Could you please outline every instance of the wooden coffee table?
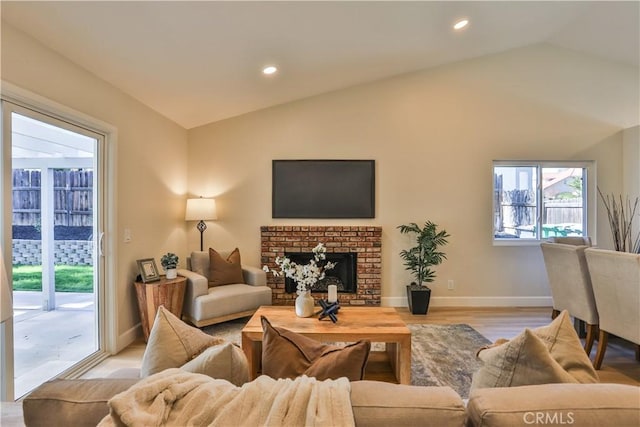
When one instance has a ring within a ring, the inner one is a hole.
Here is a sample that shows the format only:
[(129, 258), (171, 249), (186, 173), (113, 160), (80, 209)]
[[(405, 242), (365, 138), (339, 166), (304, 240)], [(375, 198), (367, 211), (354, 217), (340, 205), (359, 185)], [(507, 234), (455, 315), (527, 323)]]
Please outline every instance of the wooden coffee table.
[(297, 317), (292, 306), (261, 306), (241, 331), (242, 339), (242, 348), (248, 358), (251, 379), (256, 378), (260, 371), (263, 333), (260, 317), (265, 316), (273, 326), (282, 327), (292, 331), (323, 342), (353, 342), (364, 339), (369, 340), (373, 343), (385, 343), (385, 352), (373, 352), (370, 356), (370, 362), (374, 353), (386, 353), (396, 380), (401, 384), (411, 384), (411, 332), (399, 316), (395, 309), (384, 307), (341, 307), (338, 316), (338, 322), (334, 323), (327, 319), (319, 321), (317, 316), (306, 318)]

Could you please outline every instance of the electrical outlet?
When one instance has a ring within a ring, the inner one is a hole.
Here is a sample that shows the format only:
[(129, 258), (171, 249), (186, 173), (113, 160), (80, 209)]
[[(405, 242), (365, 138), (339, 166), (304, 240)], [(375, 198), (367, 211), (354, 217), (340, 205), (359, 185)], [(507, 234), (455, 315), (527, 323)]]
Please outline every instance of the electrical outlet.
[(124, 230), (124, 243), (130, 243), (132, 240), (131, 230), (127, 228), (125, 229)]
[(454, 290), (454, 280), (450, 279), (448, 281), (448, 290)]

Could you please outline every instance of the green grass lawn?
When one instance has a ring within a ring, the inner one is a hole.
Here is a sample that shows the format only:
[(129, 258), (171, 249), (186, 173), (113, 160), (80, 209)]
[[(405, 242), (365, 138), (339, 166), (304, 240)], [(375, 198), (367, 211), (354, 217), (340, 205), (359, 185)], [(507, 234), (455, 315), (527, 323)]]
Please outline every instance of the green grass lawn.
[[(88, 293), (93, 292), (93, 266), (79, 266), (55, 265), (55, 272), (56, 292), (84, 292)], [(42, 266), (39, 265), (35, 266), (13, 265), (13, 289), (21, 291), (42, 291), (41, 281), (42, 273)]]

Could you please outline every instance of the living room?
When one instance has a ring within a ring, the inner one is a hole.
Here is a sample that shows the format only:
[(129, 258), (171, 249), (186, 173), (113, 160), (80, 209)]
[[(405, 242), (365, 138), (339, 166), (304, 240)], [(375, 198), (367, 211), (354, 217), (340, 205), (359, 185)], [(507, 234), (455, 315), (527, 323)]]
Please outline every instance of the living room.
[[(189, 87), (190, 71), (199, 76), (210, 69), (188, 61), (167, 46), (181, 45), (154, 31), (163, 26), (149, 22), (148, 33), (159, 37), (158, 43), (143, 36), (128, 41), (152, 67), (172, 70), (174, 79), (158, 83), (171, 89), (160, 99), (154, 99), (155, 81), (152, 71), (128, 69), (99, 49), (103, 32), (76, 33), (80, 17), (101, 16), (106, 23), (128, 35), (120, 5), (103, 3), (91, 12), (89, 3), (73, 6), (2, 2), (2, 94), (13, 99), (30, 99), (42, 106), (55, 104), (59, 112), (103, 123), (109, 133), (108, 168), (107, 287), (111, 293), (108, 352), (118, 353), (141, 337), (141, 330), (133, 282), (138, 272), (135, 260), (175, 252), (183, 263), (198, 246), (200, 236), (193, 223), (184, 220), (186, 198), (203, 196), (216, 199), (219, 219), (207, 223), (204, 248), (240, 249), (243, 264), (261, 266), (260, 227), (272, 225), (369, 225), (382, 227), (382, 306), (406, 307), (405, 285), (411, 280), (398, 253), (409, 245), (396, 226), (410, 222), (434, 221), (450, 233), (446, 260), (438, 269), (432, 297), (432, 307), (551, 307), (551, 295), (539, 245), (494, 246), (492, 230), (492, 161), (501, 160), (595, 161), (597, 165), (597, 186), (605, 193), (638, 195), (639, 100), (637, 14), (627, 12), (638, 3), (595, 4), (622, 19), (635, 19), (634, 37), (615, 40), (617, 21), (603, 18), (587, 28), (571, 28), (577, 34), (592, 34), (586, 43), (572, 45), (569, 24), (579, 16), (607, 15), (600, 10), (557, 11), (565, 23), (529, 40), (510, 41), (507, 32), (499, 34), (501, 42), (485, 48), (473, 31), (485, 25), (471, 17), (467, 32), (440, 36), (454, 47), (468, 42), (478, 46), (463, 58), (438, 49), (431, 56), (444, 58), (392, 73), (382, 65), (395, 59), (391, 54), (372, 59), (365, 68), (380, 72), (338, 81), (330, 62), (305, 75), (293, 76), (288, 68), (295, 55), (280, 64), (280, 73), (268, 78), (260, 74), (265, 60), (278, 59), (279, 52), (260, 55), (247, 47), (244, 55), (252, 56), (253, 69), (239, 69), (240, 63), (220, 58), (229, 82), (191, 88), (191, 93), (170, 88)], [(374, 159), (376, 163), (376, 216), (370, 219), (273, 219), (271, 213), (271, 168), (273, 159)], [(612, 248), (605, 208), (593, 199), (597, 213), (587, 229), (598, 247)], [(233, 79), (235, 74), (253, 74), (248, 92), (271, 94), (270, 104), (260, 99), (245, 108), (232, 91), (246, 90)], [(287, 100), (284, 94), (289, 77), (298, 88), (324, 76), (332, 77), (323, 89)], [(212, 56), (220, 42), (212, 37), (192, 47), (198, 56)], [(79, 41), (91, 38), (102, 57), (89, 56), (92, 64), (82, 63), (87, 47)], [(46, 18), (64, 13), (68, 13), (69, 31), (61, 31), (63, 23)], [(128, 16), (154, 16), (150, 11), (129, 5)], [(612, 36), (616, 49), (605, 49), (597, 41)], [(620, 51), (634, 53), (635, 63), (614, 57)], [(210, 13), (219, 28), (226, 15)], [(3, 248), (10, 236), (4, 223)], [(211, 111), (193, 107), (205, 101)], [(130, 243), (122, 240), (126, 229), (131, 233)], [(594, 50), (577, 48), (589, 44)]]

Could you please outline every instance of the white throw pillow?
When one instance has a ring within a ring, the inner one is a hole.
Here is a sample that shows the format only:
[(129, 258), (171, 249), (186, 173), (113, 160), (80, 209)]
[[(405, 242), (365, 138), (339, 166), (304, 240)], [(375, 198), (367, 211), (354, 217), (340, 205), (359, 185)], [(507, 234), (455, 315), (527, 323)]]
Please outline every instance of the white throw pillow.
[(203, 374), (218, 379), (224, 379), (237, 386), (241, 386), (245, 383), (249, 381), (249, 372), (248, 363), (244, 352), (233, 343), (226, 343), (210, 347), (194, 359), (183, 365), (180, 369), (190, 372)]

